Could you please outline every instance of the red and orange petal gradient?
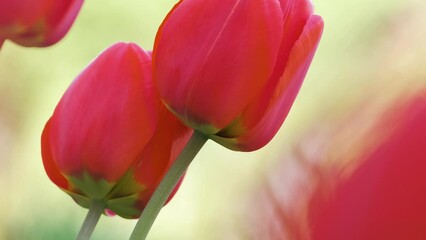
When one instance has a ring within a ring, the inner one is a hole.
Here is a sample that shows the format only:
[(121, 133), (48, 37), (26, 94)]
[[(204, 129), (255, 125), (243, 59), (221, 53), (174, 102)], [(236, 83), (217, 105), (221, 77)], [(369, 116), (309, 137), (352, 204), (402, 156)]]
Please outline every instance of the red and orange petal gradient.
[[(107, 49), (76, 78), (63, 96), (43, 131), (42, 140), (43, 161), (47, 174), (53, 182), (73, 197), (76, 202), (85, 207), (93, 200), (105, 200), (107, 208), (126, 218), (137, 218), (142, 210), (139, 206), (141, 199), (149, 198), (164, 173), (188, 140), (190, 130), (179, 122), (176, 117), (164, 110), (153, 87), (151, 72), (151, 56), (135, 44), (118, 43)], [(155, 139), (159, 133), (162, 137), (162, 143)]]
[(158, 32), (153, 52), (153, 66), (154, 78), (162, 98), (166, 105), (189, 126), (208, 135), (214, 140), (231, 149), (243, 151), (251, 151), (260, 148), (270, 141), (284, 121), (299, 90), (315, 52), (322, 33), (323, 23), (321, 17), (313, 15), (310, 1), (302, 0), (252, 0), (233, 0), (204, 2), (193, 0), (185, 0), (178, 3), (164, 21)]
[(60, 40), (67, 33), (79, 12), (84, 0), (64, 0), (60, 1), (52, 0), (0, 0), (0, 47), (2, 42), (8, 39), (23, 46), (30, 47), (43, 47), (51, 45)]
[[(143, 192), (139, 197), (138, 205), (142, 210), (148, 202), (151, 196), (161, 181), (188, 141), (193, 131), (181, 123), (182, 122), (162, 105), (160, 111), (158, 126), (153, 136), (142, 153), (139, 161), (135, 166), (135, 178), (137, 182), (140, 182), (147, 186), (146, 192)], [(168, 202), (173, 196), (179, 187), (183, 178), (181, 178), (174, 190), (170, 196)]]

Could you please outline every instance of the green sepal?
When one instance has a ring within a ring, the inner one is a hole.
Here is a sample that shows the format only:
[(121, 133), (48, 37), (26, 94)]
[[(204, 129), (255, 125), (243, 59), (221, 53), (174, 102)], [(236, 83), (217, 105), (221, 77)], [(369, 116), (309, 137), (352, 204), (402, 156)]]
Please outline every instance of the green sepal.
[(137, 203), (139, 194), (134, 194), (132, 195), (131, 195), (119, 198), (112, 199), (108, 201), (107, 202), (106, 207), (114, 212), (118, 215), (124, 218), (131, 219), (138, 218), (141, 213), (142, 210), (136, 208)]
[(68, 179), (71, 185), (71, 190), (63, 189), (66, 193), (70, 195), (76, 203), (85, 208), (90, 208), (93, 201), (99, 201), (104, 202), (106, 208), (111, 210), (121, 217), (130, 219), (137, 218), (140, 214), (142, 210), (137, 207), (140, 193), (141, 194), (146, 190), (146, 186), (136, 181), (134, 177), (134, 172), (133, 169), (128, 171), (125, 175), (116, 182), (109, 182), (104, 179), (96, 179), (86, 172), (78, 176), (70, 176)]
[(113, 188), (116, 184), (115, 182), (109, 182), (104, 179), (97, 179), (93, 178), (90, 174), (85, 171), (84, 173), (79, 176), (72, 176), (68, 177), (68, 179), (74, 189), (78, 189), (78, 190), (83, 193), (81, 194), (89, 197), (92, 199), (98, 199), (96, 200), (104, 199), (107, 195)]
[(191, 120), (188, 119), (184, 117), (177, 112), (173, 109), (165, 102), (163, 100), (163, 102), (169, 111), (171, 112), (181, 120), (185, 125), (189, 127), (197, 130), (202, 133), (206, 135), (213, 135), (219, 132), (221, 130), (210, 124), (201, 123), (201, 121)]
[(75, 193), (67, 191), (66, 191), (73, 199), (76, 203), (85, 208), (89, 209), (91, 205), (91, 200), (85, 196)]

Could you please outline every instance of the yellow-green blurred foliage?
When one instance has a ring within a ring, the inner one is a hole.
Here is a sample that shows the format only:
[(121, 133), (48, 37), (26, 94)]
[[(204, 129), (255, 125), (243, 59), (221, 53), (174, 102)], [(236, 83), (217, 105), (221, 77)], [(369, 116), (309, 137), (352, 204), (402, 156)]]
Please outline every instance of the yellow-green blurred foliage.
[[(385, 102), (403, 92), (411, 92), (426, 83), (425, 57), (426, 53), (426, 4), (419, 0), (365, 0), (351, 1), (324, 0), (315, 2), (316, 12), (324, 18), (325, 26), (324, 35), (301, 92), (287, 120), (274, 140), (263, 149), (253, 153), (239, 153), (228, 150), (212, 142), (208, 143), (194, 161), (178, 194), (162, 211), (151, 232), (149, 239), (243, 239), (238, 233), (239, 221), (245, 216), (237, 206), (283, 153), (291, 148), (295, 140), (309, 126), (343, 114), (361, 101), (367, 102), (372, 98)], [(146, 49), (151, 49), (157, 28), (175, 1), (128, 0), (114, 1), (88, 0), (84, 4), (80, 15), (69, 33), (59, 44), (45, 49), (23, 48), (7, 41), (0, 52), (0, 191), (0, 239), (44, 239), (74, 239), (86, 212), (48, 180), (43, 168), (40, 154), (39, 139), (43, 127), (66, 88), (78, 73), (105, 48), (117, 41), (127, 41), (136, 42)], [(114, 217), (102, 217), (92, 239), (128, 239), (135, 222)]]

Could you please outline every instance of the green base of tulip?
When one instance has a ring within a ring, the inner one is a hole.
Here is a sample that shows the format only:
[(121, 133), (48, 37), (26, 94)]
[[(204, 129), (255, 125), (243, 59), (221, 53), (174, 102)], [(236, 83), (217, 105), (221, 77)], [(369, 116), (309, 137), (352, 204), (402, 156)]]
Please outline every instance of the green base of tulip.
[(144, 240), (148, 234), (148, 233), (161, 209), (164, 205), (177, 183), (199, 151), (209, 138), (203, 134), (195, 130), (189, 141), (169, 170), (159, 185), (145, 208), (130, 237), (130, 240)]
[(89, 240), (95, 228), (97, 223), (99, 220), (105, 208), (105, 203), (102, 201), (93, 201), (90, 207), (87, 215), (84, 221), (76, 240)]

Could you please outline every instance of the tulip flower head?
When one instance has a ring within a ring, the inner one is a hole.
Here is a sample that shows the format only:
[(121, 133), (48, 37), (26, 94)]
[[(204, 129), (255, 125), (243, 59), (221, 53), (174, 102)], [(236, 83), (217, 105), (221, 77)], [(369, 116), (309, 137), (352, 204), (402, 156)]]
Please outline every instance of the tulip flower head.
[(59, 1), (53, 0), (0, 0), (0, 46), (7, 38), (20, 45), (28, 47), (43, 47), (52, 45), (61, 39), (67, 33), (75, 19), (82, 5), (83, 0), (63, 0)]
[(238, 0), (208, 1), (186, 0), (178, 3), (163, 22), (157, 34), (153, 52), (153, 67), (154, 79), (164, 103), (187, 125), (207, 135), (218, 143), (235, 150), (248, 151), (259, 149), (269, 142), (280, 128), (290, 109), (300, 88), (314, 55), (323, 30), (322, 18), (313, 14), (313, 8), (309, 0)]
[(92, 201), (103, 201), (106, 208), (125, 218), (137, 218), (165, 173), (185, 144), (191, 131), (161, 105), (153, 86), (151, 74), (151, 56), (135, 44), (118, 43), (107, 49), (96, 59), (76, 78), (63, 96), (45, 127), (42, 136), (42, 156), (45, 169), (50, 179), (59, 187), (73, 198), (79, 205), (88, 208)]

